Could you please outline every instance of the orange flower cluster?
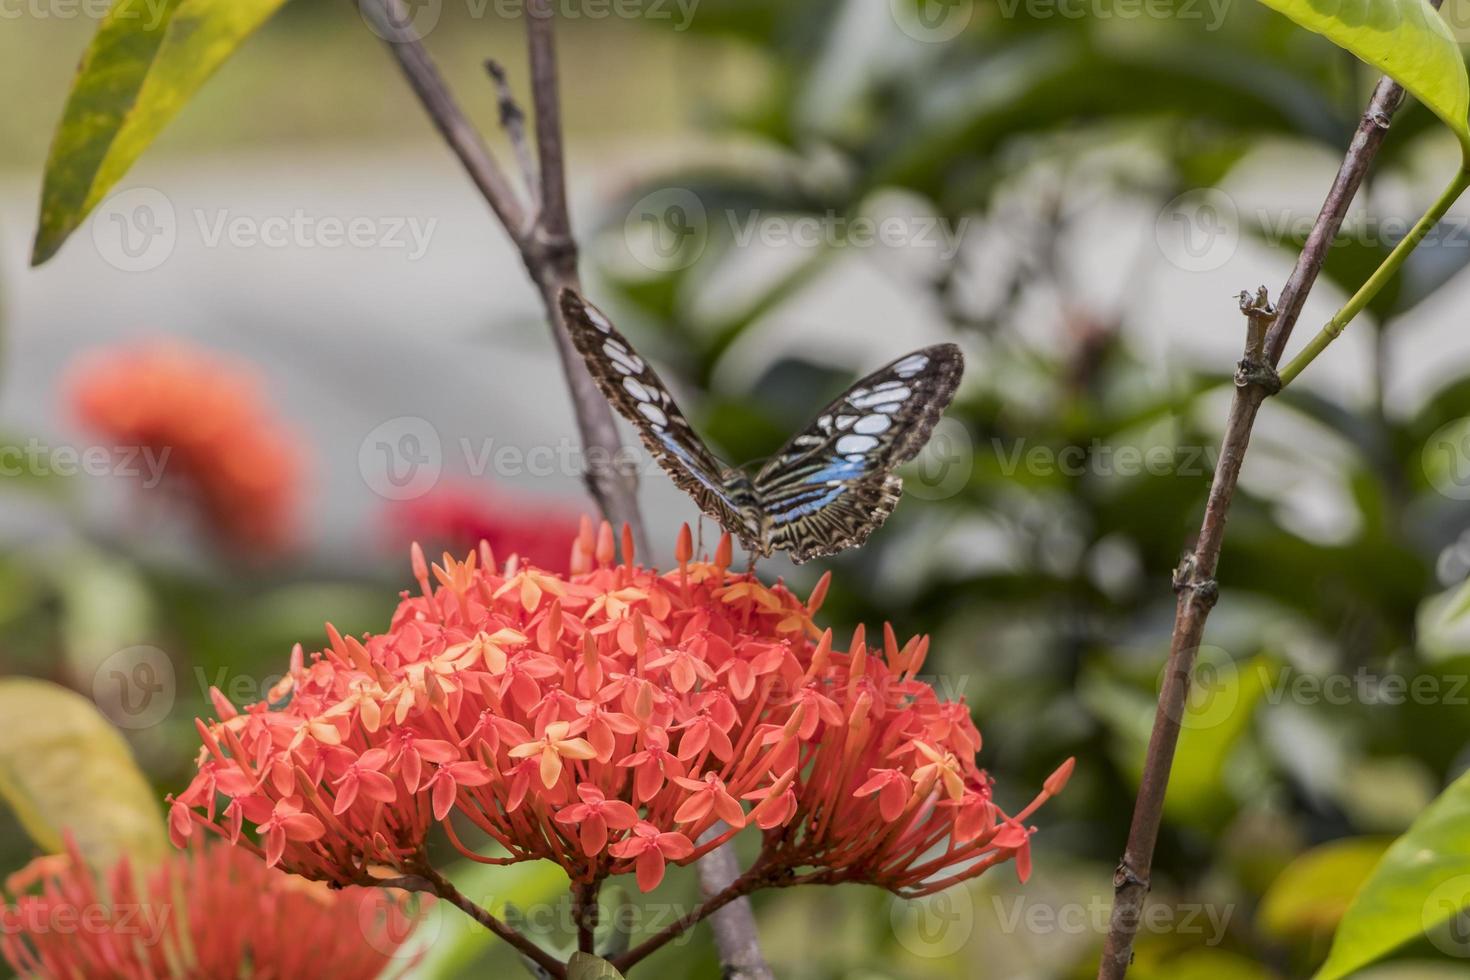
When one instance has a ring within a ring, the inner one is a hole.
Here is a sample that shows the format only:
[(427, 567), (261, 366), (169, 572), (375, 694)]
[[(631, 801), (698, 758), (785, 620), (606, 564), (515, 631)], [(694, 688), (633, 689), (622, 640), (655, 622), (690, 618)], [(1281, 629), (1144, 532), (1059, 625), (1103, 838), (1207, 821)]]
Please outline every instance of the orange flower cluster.
[(270, 413), (259, 380), (250, 368), (214, 353), (176, 342), (94, 351), (72, 367), (68, 386), (74, 410), (82, 423), (121, 447), (153, 449), (172, 485), (188, 488), (212, 530), (232, 547), (257, 554), (277, 552), (290, 541), (294, 531), (294, 512), (301, 481), (301, 464), (295, 439)]
[[(678, 567), (668, 573), (614, 560), (613, 532), (588, 522), (573, 547), (573, 575), (559, 576), (513, 559), (501, 568), (489, 548), (429, 568), (417, 546), (412, 550), (419, 595), (405, 594), (386, 632), (357, 639), (328, 628), (330, 646), (308, 658), (295, 649), (287, 676), (266, 702), (238, 711), (215, 691), (218, 720), (198, 725), (203, 741), (197, 778), (172, 803), (170, 826), (180, 844), (200, 825), (262, 853), (269, 864), (339, 884), (367, 883), (384, 867), (412, 876), (424, 868), (425, 835), (437, 824), (465, 856), (491, 863), (552, 859), (581, 884), (631, 872), (645, 891), (658, 885), (669, 863), (686, 865), (750, 825), (763, 832), (764, 847), (748, 881), (759, 885), (860, 880), (910, 896), (932, 892), (1014, 858), (1023, 879), (1030, 865), (1028, 816), (1066, 781), (1070, 760), (1026, 809), (1010, 817), (993, 802), (991, 778), (974, 763), (981, 739), (963, 703), (943, 703), (919, 675), (929, 646), (925, 637), (899, 644), (891, 628), (871, 647), (860, 628), (844, 649), (812, 622), (826, 590), (825, 578), (808, 600), (731, 571), (728, 536), (710, 561), (692, 561), (688, 527), (681, 534)], [(506, 854), (489, 858), (462, 842), (455, 824), (474, 827)]]
[(352, 889), (337, 892), (269, 868), (244, 850), (217, 844), (174, 855), (149, 876), (136, 874), (125, 859), (100, 875), (87, 866), (70, 838), (66, 854), (42, 857), (9, 878), (6, 889), (17, 897), (0, 907), (0, 953), (19, 976), (41, 978), (110, 977), (119, 980), (151, 980), (164, 977), (216, 978), (254, 976), (285, 980), (365, 980), (382, 975), (410, 931), (404, 907), (382, 890)]

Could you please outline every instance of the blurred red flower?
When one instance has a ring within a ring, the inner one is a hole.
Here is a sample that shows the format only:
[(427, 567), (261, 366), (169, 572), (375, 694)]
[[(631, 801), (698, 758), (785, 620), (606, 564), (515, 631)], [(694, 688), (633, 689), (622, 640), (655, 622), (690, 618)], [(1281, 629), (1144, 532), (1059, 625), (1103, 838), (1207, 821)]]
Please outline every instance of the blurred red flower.
[(417, 540), (433, 552), (445, 550), (461, 555), (477, 548), (481, 541), (487, 542), (494, 553), (506, 558), (514, 554), (537, 567), (563, 574), (570, 570), (571, 550), (579, 530), (581, 515), (571, 508), (537, 503), (505, 490), (486, 490), (469, 486), (440, 486), (422, 496), (390, 504), (388, 511), (391, 544), (402, 548)]
[(39, 858), (9, 878), (5, 886), (15, 897), (1, 906), (0, 953), (22, 978), (107, 977), (135, 980), (162, 978), (270, 977), (274, 980), (364, 980), (382, 975), (409, 934), (412, 921), (404, 901), (380, 889), (334, 889), (282, 873), (242, 849), (212, 843), (173, 855), (151, 874), (136, 874), (125, 859), (104, 872), (91, 870), (69, 838), (66, 853)]
[[(300, 875), (345, 885), (370, 883), (386, 870), (422, 874), (428, 833), (437, 825), (464, 856), (494, 865), (549, 858), (581, 884), (632, 872), (645, 892), (660, 883), (667, 863), (687, 864), (750, 825), (763, 832), (763, 850), (741, 887), (852, 881), (876, 884), (907, 896), (927, 895), (1013, 858), (1023, 879), (1029, 869), (1029, 815), (1066, 783), (1069, 761), (1024, 810), (1009, 816), (992, 799), (992, 779), (975, 764), (981, 741), (964, 703), (945, 703), (919, 675), (930, 644), (920, 636), (900, 644), (891, 628), (870, 648), (860, 627), (844, 650), (813, 623), (827, 580), (804, 603), (784, 587), (729, 573), (730, 538), (723, 539), (713, 561), (691, 561), (688, 527), (680, 536), (678, 568), (666, 573), (634, 564), (626, 533), (623, 564), (615, 564), (612, 529), (586, 524), (574, 550), (572, 575), (557, 575), (516, 559), (500, 567), (490, 547), (430, 568), (415, 545), (412, 566), (421, 593), (402, 599), (386, 633), (355, 638), (328, 628), (330, 646), (307, 659), (297, 646), (286, 677), (265, 701), (240, 711), (212, 690), (219, 720), (200, 724), (199, 775), (172, 803), (169, 826), (180, 845), (201, 825)], [(465, 827), (474, 827), (508, 854), (491, 859), (460, 842)]]
[(161, 460), (166, 481), (191, 493), (212, 531), (231, 547), (255, 554), (269, 554), (283, 549), (293, 537), (302, 473), (298, 439), (270, 413), (267, 396), (254, 369), (239, 360), (173, 340), (97, 351), (82, 356), (70, 367), (67, 388), (73, 408), (81, 423), (121, 448), (147, 447)]

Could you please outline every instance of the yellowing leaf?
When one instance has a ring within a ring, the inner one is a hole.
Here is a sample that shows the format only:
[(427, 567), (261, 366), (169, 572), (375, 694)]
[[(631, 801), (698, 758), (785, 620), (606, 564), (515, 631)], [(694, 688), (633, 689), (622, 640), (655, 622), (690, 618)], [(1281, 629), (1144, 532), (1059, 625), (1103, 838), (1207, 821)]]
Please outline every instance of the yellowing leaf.
[(1457, 42), (1443, 19), (1427, 0), (1261, 0), (1308, 30), (1317, 32), (1393, 78), (1449, 125), (1460, 141), (1467, 162), (1470, 166), (1470, 84)]
[(116, 0), (84, 55), (53, 142), (46, 168), (38, 230), (32, 254), (33, 265), (47, 261), (132, 165), (163, 128), (236, 48), (283, 4), (285, 0)]
[(85, 856), (103, 864), (125, 854), (136, 863), (148, 864), (162, 856), (169, 848), (161, 809), (150, 786), (138, 770), (126, 742), (89, 701), (74, 692), (48, 682), (27, 678), (0, 679), (0, 717), (7, 721), (0, 729), (0, 797), (14, 809), (23, 827), (39, 846), (54, 852), (62, 848), (62, 829), (70, 829)]
[(605, 960), (584, 952), (578, 952), (573, 954), (568, 964), (567, 980), (624, 980), (623, 975)]

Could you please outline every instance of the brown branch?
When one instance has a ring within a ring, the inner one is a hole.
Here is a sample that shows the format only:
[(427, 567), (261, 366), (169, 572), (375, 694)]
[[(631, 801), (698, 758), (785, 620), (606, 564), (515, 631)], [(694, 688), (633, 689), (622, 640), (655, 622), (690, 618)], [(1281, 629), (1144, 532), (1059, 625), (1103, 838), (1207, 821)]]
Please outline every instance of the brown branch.
[[(700, 905), (643, 942), (615, 957), (609, 962), (622, 973), (705, 919), (760, 888), (775, 884), (765, 872), (753, 868), (729, 883), (717, 893), (707, 896)], [(740, 980), (752, 976), (772, 977), (757, 947), (754, 954), (763, 973), (754, 974), (742, 971), (750, 968), (733, 964), (724, 957), (725, 950), (721, 946), (722, 976), (726, 980)], [(701, 864), (727, 852), (722, 848), (701, 860)]]
[(395, 878), (375, 880), (371, 882), (379, 887), (389, 887), (431, 894), (454, 905), (509, 944), (556, 980), (566, 980), (566, 966), (519, 932), (465, 896), (450, 882), (426, 863), (416, 873)]
[(1257, 414), (1264, 400), (1281, 387), (1275, 369), (1347, 212), (1387, 134), (1391, 119), (1405, 98), (1403, 89), (1386, 76), (1379, 82), (1351, 142), (1338, 173), (1274, 310), (1268, 305), (1264, 288), (1255, 298), (1243, 294), (1241, 306), (1249, 324), (1246, 352), (1236, 373), (1236, 386), (1198, 540), (1175, 573), (1176, 615), (1167, 665), (1124, 855), (1114, 874), (1115, 901), (1098, 974), (1099, 980), (1119, 980), (1126, 976), (1150, 883), (1153, 856), (1162, 820), (1163, 806), (1198, 647), (1219, 591), (1214, 577), (1222, 547), (1226, 521)]
[(597, 390), (567, 334), (556, 297), (561, 287), (580, 288), (576, 267), (577, 253), (570, 231), (564, 188), (563, 153), (555, 74), (553, 30), (546, 0), (532, 4), (533, 15), (528, 18), (542, 190), (541, 208), (528, 208), (518, 197), (481, 136), (462, 111), (416, 33), (403, 26), (411, 22), (402, 0), (362, 0), (363, 11), (370, 17), (433, 122), (505, 228), (537, 286), (550, 321), (570, 393), (587, 462), (586, 483), (604, 516), (615, 525), (628, 524), (640, 551), (647, 553), (644, 528), (638, 506), (636, 469), (623, 447), (609, 405)]

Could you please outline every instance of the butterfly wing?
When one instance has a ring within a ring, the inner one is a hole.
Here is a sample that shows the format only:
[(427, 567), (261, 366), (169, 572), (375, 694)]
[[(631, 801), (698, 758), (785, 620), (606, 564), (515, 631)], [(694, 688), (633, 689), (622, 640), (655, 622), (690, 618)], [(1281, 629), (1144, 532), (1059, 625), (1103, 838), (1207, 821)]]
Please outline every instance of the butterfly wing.
[(754, 487), (770, 526), (767, 532), (772, 549), (788, 551), (797, 563), (859, 545), (888, 518), (901, 496), (902, 480), (891, 471), (920, 452), (954, 395), (963, 370), (963, 356), (957, 346), (945, 343), (916, 351), (863, 378), (821, 412), (817, 418), (796, 435), (755, 475)]
[(646, 447), (676, 484), (693, 498), (702, 511), (747, 541), (752, 532), (726, 485), (729, 473), (693, 430), (660, 378), (600, 311), (572, 289), (562, 289), (559, 300), (573, 344), (583, 358), (594, 381), (611, 404), (634, 425)]

